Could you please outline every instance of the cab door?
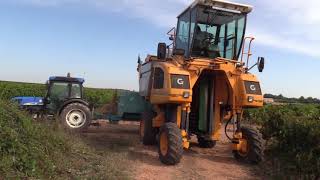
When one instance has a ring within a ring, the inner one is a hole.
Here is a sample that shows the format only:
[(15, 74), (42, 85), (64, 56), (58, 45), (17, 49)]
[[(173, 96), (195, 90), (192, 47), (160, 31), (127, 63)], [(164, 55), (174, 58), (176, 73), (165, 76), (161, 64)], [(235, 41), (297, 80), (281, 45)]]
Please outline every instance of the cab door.
[(46, 108), (49, 114), (55, 114), (57, 111), (70, 96), (70, 87), (69, 83), (65, 82), (51, 82), (49, 88), (47, 98), (48, 103), (46, 104)]
[(153, 64), (152, 62), (148, 62), (142, 65), (141, 65), (139, 81), (139, 92), (141, 96), (146, 97), (150, 97), (150, 95), (152, 87), (152, 82), (153, 68)]

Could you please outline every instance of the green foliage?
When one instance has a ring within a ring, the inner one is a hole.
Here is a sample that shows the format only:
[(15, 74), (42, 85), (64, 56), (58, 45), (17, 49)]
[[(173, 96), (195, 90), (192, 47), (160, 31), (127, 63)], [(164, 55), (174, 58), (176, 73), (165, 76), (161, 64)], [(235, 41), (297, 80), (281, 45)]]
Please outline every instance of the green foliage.
[(60, 155), (65, 153), (70, 150), (70, 145), (66, 143), (66, 141), (63, 136), (59, 135), (59, 133), (49, 129), (43, 128), (38, 124), (34, 123), (32, 119), (18, 109), (15, 105), (0, 99), (0, 174), (6, 177), (13, 177), (17, 178), (28, 177), (50, 177), (54, 173), (56, 166), (62, 158)]
[(45, 85), (38, 84), (24, 83), (12, 82), (8, 82), (0, 81), (0, 98), (6, 99), (10, 99), (17, 96), (30, 96), (41, 97), (45, 96), (46, 90), (46, 89)]
[(261, 126), (261, 131), (265, 139), (269, 142), (268, 151), (270, 156), (280, 161), (280, 171), (288, 172), (292, 175), (299, 176), (315, 177), (320, 175), (320, 105), (304, 104), (296, 104), (294, 105), (272, 106), (266, 106), (261, 109), (250, 110), (246, 111), (245, 116), (246, 119)]
[[(19, 96), (27, 96), (44, 97), (46, 93), (46, 86), (41, 84), (22, 83), (16, 82), (10, 82), (0, 81), (0, 98), (6, 99), (8, 100), (14, 97)], [(84, 97), (88, 102), (96, 107), (100, 107), (110, 102), (112, 99), (114, 92), (114, 90), (107, 89), (103, 89), (85, 88), (84, 91)]]
[(127, 158), (125, 153), (114, 152), (109, 149), (105, 149), (99, 152), (90, 147), (75, 135), (63, 132), (54, 121), (40, 123), (33, 120), (26, 114), (18, 109), (16, 105), (4, 100), (0, 99), (0, 179), (127, 179), (127, 174), (123, 171), (127, 168), (123, 162)]
[(87, 102), (91, 102), (89, 103), (95, 106), (93, 107), (100, 107), (104, 105), (105, 104), (110, 103), (114, 95), (115, 91), (116, 90), (106, 89), (99, 89), (89, 88), (85, 88), (84, 95), (85, 99), (89, 101)]

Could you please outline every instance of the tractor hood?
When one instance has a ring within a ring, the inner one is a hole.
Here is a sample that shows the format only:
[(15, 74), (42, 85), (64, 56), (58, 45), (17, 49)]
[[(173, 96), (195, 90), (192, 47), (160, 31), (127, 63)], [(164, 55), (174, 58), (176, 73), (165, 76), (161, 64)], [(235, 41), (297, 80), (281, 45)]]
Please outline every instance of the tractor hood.
[(41, 97), (16, 97), (12, 98), (12, 101), (16, 102), (21, 106), (40, 106), (44, 105), (43, 100), (43, 98)]

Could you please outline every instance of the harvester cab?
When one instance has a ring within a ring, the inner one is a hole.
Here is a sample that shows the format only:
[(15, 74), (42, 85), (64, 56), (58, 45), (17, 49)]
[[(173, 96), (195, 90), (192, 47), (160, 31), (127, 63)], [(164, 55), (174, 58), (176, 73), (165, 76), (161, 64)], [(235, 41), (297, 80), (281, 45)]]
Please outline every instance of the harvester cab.
[[(232, 135), (226, 133), (231, 142), (234, 156), (238, 159), (254, 163), (261, 162), (263, 152), (261, 135), (255, 130), (241, 125), (242, 115), (245, 108), (263, 107), (263, 97), (258, 78), (248, 71), (257, 65), (261, 73), (264, 67), (264, 58), (259, 58), (257, 63), (249, 68), (249, 59), (251, 55), (251, 44), (254, 38), (245, 36), (247, 16), (252, 10), (252, 6), (218, 0), (197, 0), (178, 16), (178, 22), (177, 27), (168, 32), (173, 43), (168, 46), (164, 43), (159, 43), (157, 56), (148, 55), (144, 63), (139, 63), (138, 67), (139, 75), (140, 95), (153, 105), (153, 111), (144, 112), (141, 122), (140, 132), (141, 140), (145, 145), (158, 144), (160, 161), (170, 165), (179, 163), (182, 156), (183, 148), (189, 148), (189, 140), (192, 135), (196, 135), (200, 147), (209, 148), (214, 147), (216, 142), (220, 139), (222, 126), (225, 125), (225, 133), (232, 123)], [(248, 41), (248, 48), (244, 46)]]

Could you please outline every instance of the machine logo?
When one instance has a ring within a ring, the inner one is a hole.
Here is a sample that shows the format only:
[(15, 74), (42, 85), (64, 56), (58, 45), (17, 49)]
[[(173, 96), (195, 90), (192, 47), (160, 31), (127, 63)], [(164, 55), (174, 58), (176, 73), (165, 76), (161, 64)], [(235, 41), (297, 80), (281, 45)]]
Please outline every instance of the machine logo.
[(171, 74), (171, 86), (172, 88), (181, 89), (189, 89), (190, 87), (189, 76), (187, 75), (181, 75), (175, 74)]
[(182, 78), (178, 78), (177, 81), (177, 82), (179, 85), (183, 85), (184, 84), (184, 80)]
[(253, 91), (256, 91), (256, 86), (254, 85), (250, 85), (250, 89)]
[(249, 81), (245, 81), (245, 86), (246, 92), (247, 94), (262, 95), (261, 88), (259, 82)]

